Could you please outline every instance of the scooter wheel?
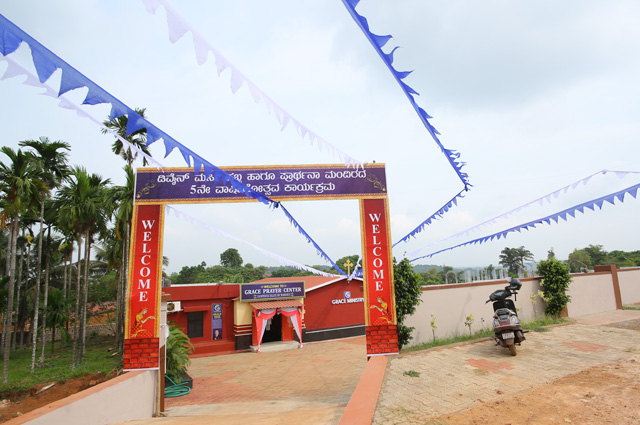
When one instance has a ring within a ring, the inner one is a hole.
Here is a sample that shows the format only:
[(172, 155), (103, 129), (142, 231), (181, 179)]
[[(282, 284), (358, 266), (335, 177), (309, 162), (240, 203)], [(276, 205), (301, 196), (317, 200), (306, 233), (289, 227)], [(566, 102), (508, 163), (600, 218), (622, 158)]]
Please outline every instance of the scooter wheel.
[(508, 347), (509, 351), (512, 356), (516, 356), (517, 354), (516, 348), (515, 344), (510, 344), (512, 345), (508, 345)]

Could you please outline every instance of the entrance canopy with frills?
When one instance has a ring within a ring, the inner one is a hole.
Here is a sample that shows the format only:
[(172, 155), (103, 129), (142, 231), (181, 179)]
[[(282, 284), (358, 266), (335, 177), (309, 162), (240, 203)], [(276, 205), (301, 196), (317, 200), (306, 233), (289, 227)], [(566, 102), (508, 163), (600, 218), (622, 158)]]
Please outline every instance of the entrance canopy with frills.
[(301, 332), (302, 324), (302, 303), (295, 300), (283, 300), (279, 301), (270, 301), (250, 303), (254, 310), (254, 316), (256, 323), (256, 328), (259, 335), (258, 346), (257, 352), (260, 353), (260, 347), (266, 326), (266, 322), (277, 314), (281, 314), (290, 320), (299, 338), (300, 343), (299, 348), (303, 348)]

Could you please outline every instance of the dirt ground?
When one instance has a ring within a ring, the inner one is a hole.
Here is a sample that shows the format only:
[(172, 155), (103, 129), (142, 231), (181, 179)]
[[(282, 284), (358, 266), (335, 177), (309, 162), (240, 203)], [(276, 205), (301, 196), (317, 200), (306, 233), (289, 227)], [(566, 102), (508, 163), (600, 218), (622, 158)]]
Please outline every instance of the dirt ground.
[[(454, 414), (433, 419), (430, 425), (478, 425), (482, 424), (503, 425), (555, 425), (559, 424), (606, 425), (640, 424), (640, 352), (625, 361), (595, 367), (557, 380), (549, 385), (545, 385), (512, 398), (489, 403), (478, 399), (474, 408)], [(610, 326), (640, 331), (640, 321), (630, 321)]]
[(36, 393), (50, 384), (50, 383), (39, 385), (26, 394), (3, 393), (0, 403), (0, 422), (4, 422), (28, 412), (47, 405), (53, 402), (64, 398), (83, 390), (105, 381), (108, 378), (102, 374), (96, 374), (79, 377), (67, 380), (63, 383), (56, 383), (51, 387), (39, 393)]

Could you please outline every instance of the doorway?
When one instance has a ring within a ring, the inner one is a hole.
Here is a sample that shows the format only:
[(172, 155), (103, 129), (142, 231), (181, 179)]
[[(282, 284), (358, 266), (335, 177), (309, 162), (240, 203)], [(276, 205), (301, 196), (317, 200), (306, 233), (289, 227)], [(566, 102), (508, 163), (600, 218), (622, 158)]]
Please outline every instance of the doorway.
[(273, 342), (282, 340), (282, 315), (278, 313), (269, 319), (263, 336), (262, 343)]

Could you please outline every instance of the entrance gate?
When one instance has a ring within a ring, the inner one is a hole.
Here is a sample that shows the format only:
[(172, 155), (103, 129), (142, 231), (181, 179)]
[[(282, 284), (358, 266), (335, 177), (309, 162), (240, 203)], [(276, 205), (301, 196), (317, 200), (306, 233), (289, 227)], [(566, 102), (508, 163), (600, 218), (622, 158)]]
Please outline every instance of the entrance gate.
[[(222, 169), (237, 180), (275, 201), (355, 199), (360, 200), (361, 233), (363, 258), (366, 340), (367, 356), (398, 354), (398, 348), (392, 256), (390, 239), (388, 205), (384, 164), (367, 164), (358, 170), (348, 169), (341, 165), (268, 166), (260, 167), (223, 167)], [(166, 168), (164, 172), (154, 169), (142, 168), (137, 170), (132, 226), (126, 311), (124, 370), (159, 369), (159, 352), (162, 250), (165, 204), (236, 202), (256, 201), (232, 187), (202, 173), (196, 174), (193, 168)]]

